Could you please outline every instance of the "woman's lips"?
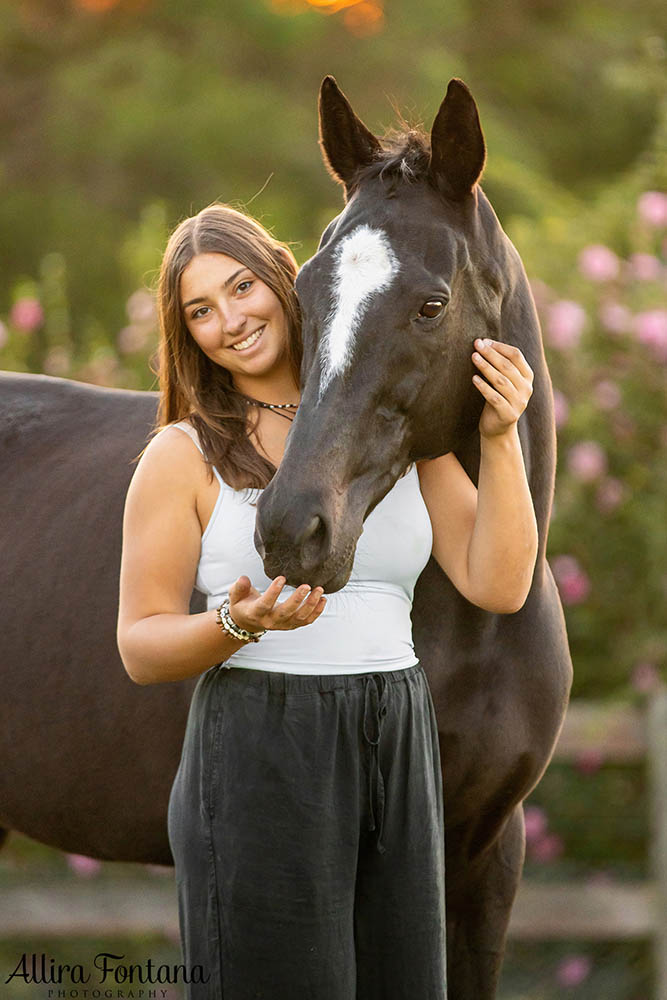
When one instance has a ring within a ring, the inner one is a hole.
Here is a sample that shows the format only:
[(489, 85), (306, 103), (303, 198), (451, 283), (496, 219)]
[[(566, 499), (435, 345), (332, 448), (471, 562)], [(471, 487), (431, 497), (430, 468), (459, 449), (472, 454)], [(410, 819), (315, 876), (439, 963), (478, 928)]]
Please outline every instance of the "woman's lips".
[(261, 337), (265, 328), (266, 324), (263, 325), (242, 341), (236, 343), (231, 346), (234, 351), (241, 352), (247, 350), (256, 344)]

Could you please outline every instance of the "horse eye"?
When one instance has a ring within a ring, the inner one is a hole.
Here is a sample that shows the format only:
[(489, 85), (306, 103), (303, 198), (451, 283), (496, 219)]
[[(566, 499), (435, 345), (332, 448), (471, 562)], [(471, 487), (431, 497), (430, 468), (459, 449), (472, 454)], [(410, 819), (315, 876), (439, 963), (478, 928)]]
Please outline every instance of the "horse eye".
[(431, 299), (424, 303), (419, 311), (418, 316), (425, 318), (436, 318), (441, 313), (444, 308), (445, 304), (441, 299)]

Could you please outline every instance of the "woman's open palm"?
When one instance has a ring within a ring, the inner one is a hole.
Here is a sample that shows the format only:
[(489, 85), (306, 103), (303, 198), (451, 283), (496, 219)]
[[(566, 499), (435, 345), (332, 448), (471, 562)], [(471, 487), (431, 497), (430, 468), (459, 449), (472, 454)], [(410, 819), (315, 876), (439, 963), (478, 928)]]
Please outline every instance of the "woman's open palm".
[(272, 630), (291, 630), (313, 623), (324, 609), (326, 602), (322, 587), (311, 588), (307, 585), (302, 585), (283, 601), (278, 604), (278, 599), (286, 583), (286, 579), (280, 576), (273, 580), (263, 594), (255, 588), (247, 576), (241, 575), (231, 587), (229, 593), (229, 612), (234, 622), (240, 627), (249, 631)]

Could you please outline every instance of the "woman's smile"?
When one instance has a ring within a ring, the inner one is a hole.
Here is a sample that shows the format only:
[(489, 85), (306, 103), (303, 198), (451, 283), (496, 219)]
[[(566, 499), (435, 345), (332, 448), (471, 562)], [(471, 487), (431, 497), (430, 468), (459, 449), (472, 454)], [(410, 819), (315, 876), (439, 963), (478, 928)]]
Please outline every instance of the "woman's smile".
[(248, 353), (250, 349), (256, 345), (261, 338), (267, 324), (264, 324), (243, 340), (232, 345), (232, 347), (236, 352)]

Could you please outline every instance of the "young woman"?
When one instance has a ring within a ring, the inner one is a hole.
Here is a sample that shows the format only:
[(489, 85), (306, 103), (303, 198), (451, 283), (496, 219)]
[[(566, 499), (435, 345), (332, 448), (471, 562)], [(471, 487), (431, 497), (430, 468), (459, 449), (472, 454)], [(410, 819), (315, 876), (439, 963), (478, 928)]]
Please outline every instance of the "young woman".
[[(191, 1000), (251, 1000), (442, 1000), (446, 997), (443, 803), (437, 725), (424, 672), (413, 652), (409, 611), (414, 583), (432, 553), (464, 597), (489, 611), (510, 613), (522, 606), (530, 586), (537, 550), (536, 524), (516, 426), (531, 394), (532, 373), (520, 352), (504, 344), (476, 341), (473, 361), (488, 380), (474, 382), (487, 401), (480, 420), (481, 460), (478, 491), (452, 453), (409, 469), (366, 520), (349, 583), (335, 595), (266, 578), (253, 542), (255, 499), (278, 467), (299, 401), (300, 325), (294, 282), (297, 267), (291, 252), (251, 218), (218, 203), (179, 224), (169, 240), (160, 275), (159, 430), (143, 453), (126, 496), (117, 645), (130, 678), (142, 685), (200, 676), (191, 703), (183, 750), (169, 805), (169, 837), (175, 861), (184, 962), (190, 973), (200, 965), (204, 982), (188, 987)], [(188, 614), (193, 586), (207, 595), (207, 612)]]

